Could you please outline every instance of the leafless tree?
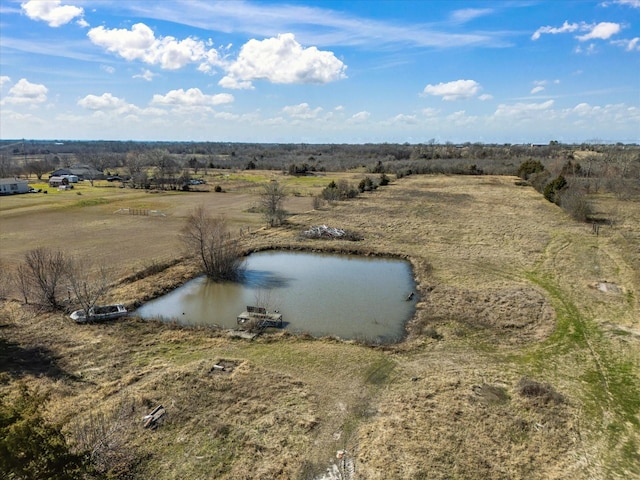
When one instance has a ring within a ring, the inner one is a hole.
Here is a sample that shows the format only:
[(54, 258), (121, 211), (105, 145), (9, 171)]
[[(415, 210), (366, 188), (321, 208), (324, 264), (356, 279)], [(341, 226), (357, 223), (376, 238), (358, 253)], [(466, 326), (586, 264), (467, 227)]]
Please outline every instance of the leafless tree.
[(28, 251), (25, 255), (25, 263), (19, 266), (17, 284), (21, 291), (26, 304), (30, 295), (35, 295), (37, 301), (51, 308), (56, 309), (60, 308), (59, 296), (66, 278), (69, 262), (63, 253), (58, 250), (52, 250), (45, 247), (41, 247)]
[(26, 165), (26, 169), (29, 174), (34, 173), (39, 181), (41, 180), (43, 175), (48, 172), (52, 170), (52, 164), (45, 159), (45, 160), (34, 161), (30, 162)]
[(286, 213), (282, 205), (287, 193), (284, 187), (280, 185), (277, 181), (272, 181), (263, 185), (263, 190), (260, 196), (259, 203), (265, 219), (270, 226), (280, 225), (284, 220)]
[(70, 291), (73, 295), (74, 299), (85, 312), (89, 312), (97, 303), (107, 295), (110, 290), (112, 285), (110, 268), (102, 263), (96, 268), (92, 268), (92, 263), (85, 259), (74, 258), (68, 261), (68, 267), (66, 272)]
[(238, 239), (231, 238), (225, 216), (212, 217), (206, 210), (204, 206), (199, 206), (190, 214), (182, 231), (182, 238), (189, 254), (196, 253), (202, 263), (203, 270), (208, 277), (217, 280), (236, 280), (241, 276), (244, 264)]

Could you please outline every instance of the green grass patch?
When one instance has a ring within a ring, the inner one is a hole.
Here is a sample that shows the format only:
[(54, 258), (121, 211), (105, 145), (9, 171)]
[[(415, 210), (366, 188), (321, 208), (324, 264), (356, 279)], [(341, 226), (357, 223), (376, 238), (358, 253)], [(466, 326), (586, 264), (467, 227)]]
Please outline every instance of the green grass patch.
[[(625, 467), (629, 469), (638, 453), (620, 442), (627, 441), (627, 435), (633, 433), (628, 429), (636, 430), (640, 425), (640, 382), (638, 378), (638, 367), (634, 361), (621, 358), (599, 327), (590, 319), (583, 316), (577, 307), (553, 280), (532, 273), (528, 279), (543, 288), (549, 295), (557, 314), (557, 324), (554, 333), (544, 342), (537, 346), (529, 353), (515, 360), (541, 373), (547, 371), (550, 365), (560, 365), (567, 360), (583, 367), (580, 371), (562, 372), (560, 374), (573, 375), (580, 383), (580, 389), (576, 392), (581, 398), (586, 419), (597, 429), (601, 428), (609, 443), (611, 449), (622, 448), (628, 461)], [(612, 420), (605, 424), (605, 420), (608, 416)]]
[(364, 373), (366, 383), (378, 386), (385, 384), (389, 381), (389, 378), (395, 367), (395, 362), (386, 357), (383, 357), (372, 363)]

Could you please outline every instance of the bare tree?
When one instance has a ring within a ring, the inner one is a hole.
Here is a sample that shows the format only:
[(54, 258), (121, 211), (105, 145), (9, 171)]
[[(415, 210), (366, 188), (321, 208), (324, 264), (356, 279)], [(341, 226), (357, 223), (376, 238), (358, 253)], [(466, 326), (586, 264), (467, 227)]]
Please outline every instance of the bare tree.
[(85, 312), (89, 312), (102, 299), (107, 295), (111, 288), (111, 273), (109, 268), (105, 264), (100, 264), (97, 268), (93, 268), (90, 261), (75, 258), (68, 261), (68, 267), (66, 272), (70, 291), (78, 304)]
[(41, 180), (43, 175), (48, 172), (52, 170), (52, 164), (46, 160), (34, 161), (30, 162), (26, 165), (26, 169), (29, 174), (34, 173), (39, 181)]
[(66, 277), (69, 262), (61, 251), (57, 251), (51, 250), (45, 247), (41, 247), (28, 251), (25, 255), (25, 262), (18, 269), (18, 277), (17, 282), (26, 304), (30, 295), (35, 294), (37, 301), (54, 309), (60, 308), (59, 295)]
[(189, 253), (196, 253), (201, 261), (205, 274), (209, 277), (216, 280), (236, 280), (241, 276), (244, 262), (238, 240), (230, 237), (225, 217), (221, 216), (211, 217), (203, 206), (199, 206), (190, 214), (182, 231), (182, 239)]
[(286, 213), (282, 205), (287, 193), (283, 186), (282, 186), (276, 181), (272, 181), (263, 185), (263, 190), (260, 196), (260, 206), (266, 221), (271, 226), (280, 225), (284, 220)]

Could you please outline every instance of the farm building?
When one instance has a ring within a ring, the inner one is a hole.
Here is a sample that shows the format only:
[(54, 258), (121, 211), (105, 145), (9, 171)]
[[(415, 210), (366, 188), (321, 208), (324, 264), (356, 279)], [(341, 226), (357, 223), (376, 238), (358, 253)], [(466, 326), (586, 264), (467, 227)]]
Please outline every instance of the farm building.
[[(105, 178), (105, 175), (100, 171), (88, 165), (73, 165), (73, 166), (56, 170), (50, 174), (51, 177), (55, 177), (70, 176), (77, 177), (78, 180), (101, 180)], [(76, 183), (72, 181), (71, 183)]]
[(0, 195), (5, 195), (23, 193), (28, 193), (30, 188), (27, 180), (14, 178), (2, 178), (0, 181)]
[(70, 184), (69, 180), (67, 176), (51, 176), (49, 179), (49, 186), (52, 187), (57, 187), (65, 185), (65, 186)]

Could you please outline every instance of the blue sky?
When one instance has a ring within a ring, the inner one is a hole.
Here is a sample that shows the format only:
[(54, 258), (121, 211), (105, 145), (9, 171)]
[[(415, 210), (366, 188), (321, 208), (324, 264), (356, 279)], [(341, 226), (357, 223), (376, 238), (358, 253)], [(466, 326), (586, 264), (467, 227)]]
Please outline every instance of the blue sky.
[(0, 0), (0, 138), (328, 143), (430, 142), (547, 143), (552, 139), (567, 143), (606, 142), (640, 143), (640, 0), (552, 1), (307, 0), (299, 1), (129, 0), (125, 1), (79, 0)]

